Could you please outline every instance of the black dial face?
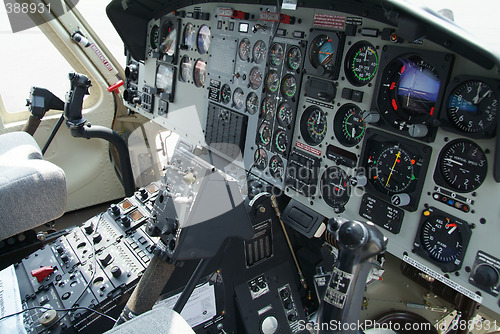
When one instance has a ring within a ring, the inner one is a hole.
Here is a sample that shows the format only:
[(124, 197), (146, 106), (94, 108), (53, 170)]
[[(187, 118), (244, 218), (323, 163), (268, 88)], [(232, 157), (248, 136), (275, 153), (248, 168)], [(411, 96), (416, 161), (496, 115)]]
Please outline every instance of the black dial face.
[(344, 206), (348, 202), (350, 195), (350, 185), (348, 176), (342, 168), (334, 166), (326, 169), (321, 178), (321, 194), (324, 200), (327, 204), (333, 208), (340, 208)]
[(263, 100), (262, 107), (262, 116), (263, 116), (265, 120), (269, 121), (274, 117), (276, 109), (276, 100), (272, 97), (267, 97)]
[(327, 132), (327, 123), (326, 114), (320, 107), (312, 106), (307, 108), (301, 118), (300, 124), (301, 132), (304, 141), (310, 145), (317, 145), (321, 143), (325, 137)]
[(246, 61), (248, 61), (250, 54), (250, 50), (251, 44), (248, 38), (245, 38), (241, 40), (239, 44), (238, 54), (241, 60)]
[(228, 84), (224, 84), (221, 89), (221, 102), (225, 104), (228, 104), (231, 100), (231, 89), (229, 85)]
[(378, 56), (374, 46), (367, 42), (363, 41), (353, 45), (347, 54), (345, 64), (345, 70), (347, 78), (354, 86), (362, 86), (368, 84), (374, 77), (378, 68), (379, 62)]
[(258, 64), (262, 63), (265, 59), (267, 54), (267, 47), (264, 41), (260, 40), (254, 44), (254, 45), (252, 53), (253, 57), (253, 61)]
[(272, 132), (270, 126), (266, 123), (265, 123), (261, 125), (258, 132), (258, 144), (263, 144), (261, 145), (267, 146), (271, 141), (272, 136)]
[(280, 80), (279, 76), (277, 72), (273, 70), (272, 70), (267, 74), (266, 83), (266, 88), (268, 92), (273, 93), (277, 91), (279, 87), (280, 81)]
[(183, 37), (184, 39), (184, 46), (190, 49), (193, 48), (196, 40), (196, 30), (193, 24), (191, 23), (187, 23), (184, 29)]
[(202, 59), (198, 59), (195, 64), (194, 73), (194, 78), (195, 86), (197, 87), (201, 87), (204, 85), (206, 78), (206, 64)]
[(314, 38), (311, 44), (310, 49), (310, 61), (311, 65), (315, 68), (321, 67), (327, 68), (331, 67), (337, 51), (333, 41), (329, 36), (325, 35), (319, 35)]
[(399, 193), (404, 191), (408, 188), (415, 178), (413, 168), (414, 163), (408, 153), (398, 143), (397, 145), (389, 147), (383, 150), (377, 158), (376, 163), (377, 172), (376, 181), (386, 190), (391, 193)]
[(459, 259), (463, 248), (463, 241), (461, 231), (458, 223), (449, 218), (441, 216), (431, 216), (421, 225), (421, 241), (423, 248), (434, 261), (445, 263), (451, 263)]
[(277, 179), (281, 179), (284, 174), (284, 165), (282, 160), (279, 156), (275, 155), (270, 159), (269, 166), (269, 170), (272, 177)]
[(282, 154), (287, 151), (288, 145), (288, 137), (285, 132), (281, 131), (277, 131), (274, 138), (274, 145), (277, 151), (281, 153)]
[(168, 20), (163, 24), (162, 29), (162, 39), (163, 39), (159, 47), (160, 52), (169, 56), (173, 56), (175, 52), (176, 49), (177, 33), (175, 26), (172, 22)]
[(282, 88), (281, 90), (284, 97), (289, 99), (294, 97), (296, 93), (297, 89), (297, 82), (294, 76), (292, 75), (287, 75), (283, 78), (282, 83)]
[(362, 140), (366, 129), (366, 123), (364, 122), (362, 112), (360, 108), (353, 104), (345, 104), (337, 112), (334, 119), (334, 129), (335, 135), (340, 143), (348, 147), (356, 145)]
[(301, 64), (302, 58), (302, 53), (300, 49), (296, 46), (292, 46), (288, 51), (287, 56), (287, 67), (291, 70), (295, 71), (298, 70)]
[(174, 78), (174, 68), (170, 66), (162, 64), (160, 64), (157, 69), (155, 85), (158, 90), (162, 92), (164, 92), (168, 94), (172, 94), (173, 90)]
[(180, 73), (180, 77), (181, 81), (186, 82), (190, 81), (192, 78), (193, 68), (193, 64), (189, 57), (188, 56), (184, 56), (181, 61), (180, 67), (181, 67)]
[(284, 50), (282, 45), (278, 43), (276, 43), (271, 46), (270, 51), (270, 61), (271, 65), (276, 66), (280, 66), (283, 61), (284, 57)]
[(267, 167), (268, 161), (267, 162), (268, 157), (266, 151), (262, 148), (261, 148), (256, 151), (255, 150), (254, 159), (254, 166), (258, 169), (262, 171), (263, 170)]
[(485, 137), (491, 137), (495, 131), (496, 125), (496, 117), (498, 105), (498, 99), (491, 87), (487, 84), (478, 80), (471, 80), (462, 83), (455, 88), (448, 99), (447, 108), (448, 117), (451, 123), (460, 131), (466, 133), (484, 133)]
[(293, 113), (292, 108), (287, 102), (280, 104), (277, 115), (277, 120), (279, 125), (286, 128), (287, 127), (291, 124), (293, 117)]
[(384, 70), (382, 75), (382, 79), (377, 102), (381, 115), (387, 123), (397, 128), (403, 128), (409, 124), (415, 124), (422, 123), (428, 120), (431, 116), (435, 116), (435, 109), (441, 85), (441, 81), (436, 71), (432, 65), (426, 63), (419, 56), (412, 56), (404, 58), (396, 58), (389, 63)]
[(442, 177), (447, 186), (458, 192), (469, 192), (478, 188), (485, 180), (487, 172), (487, 162), (485, 154), (479, 146), (471, 141), (459, 139), (451, 142), (446, 145), (440, 153), (438, 165)]
[(151, 29), (150, 34), (150, 48), (154, 50), (158, 48), (159, 44), (159, 37), (160, 39), (159, 32), (159, 27), (158, 25), (154, 25)]
[(248, 94), (246, 101), (246, 109), (249, 114), (253, 115), (258, 112), (259, 106), (259, 99), (257, 95), (253, 92), (252, 92)]
[(198, 51), (200, 54), (204, 54), (208, 52), (210, 45), (211, 40), (210, 39), (211, 35), (210, 28), (206, 25), (202, 25), (204, 26), (201, 26), (198, 32), (197, 43)]
[(238, 110), (242, 108), (245, 102), (244, 92), (240, 87), (236, 88), (233, 94), (233, 104), (234, 108), (238, 109)]
[(262, 73), (260, 69), (257, 67), (253, 67), (249, 74), (249, 79), (250, 87), (255, 90), (257, 89), (261, 86), (262, 82)]

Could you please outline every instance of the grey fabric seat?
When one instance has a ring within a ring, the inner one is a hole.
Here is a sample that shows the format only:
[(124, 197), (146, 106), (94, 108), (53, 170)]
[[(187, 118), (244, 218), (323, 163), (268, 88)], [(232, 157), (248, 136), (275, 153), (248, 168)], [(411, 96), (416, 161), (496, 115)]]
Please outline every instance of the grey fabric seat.
[(52, 163), (43, 160), (40, 148), (32, 136), (24, 132), (14, 132), (0, 135), (0, 240), (2, 240), (50, 221), (61, 216), (65, 212), (67, 198), (66, 179), (64, 171)]

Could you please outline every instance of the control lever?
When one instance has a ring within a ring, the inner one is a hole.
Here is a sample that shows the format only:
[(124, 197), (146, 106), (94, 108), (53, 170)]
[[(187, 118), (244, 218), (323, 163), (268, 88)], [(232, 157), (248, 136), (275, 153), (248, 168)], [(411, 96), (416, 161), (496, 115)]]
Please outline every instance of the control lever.
[(27, 105), (30, 111), (30, 115), (25, 125), (23, 126), (22, 131), (26, 132), (33, 136), (37, 129), (41, 121), (45, 115), (48, 110), (64, 110), (64, 102), (48, 90), (44, 88), (36, 87), (32, 87), (30, 93), (29, 99), (27, 99)]
[[(319, 333), (330, 333), (353, 334), (358, 332), (356, 328), (360, 313), (366, 282), (371, 266), (370, 259), (384, 252), (386, 248), (388, 239), (372, 223), (347, 220), (339, 220), (332, 218), (328, 222), (326, 239), (338, 247), (339, 251), (337, 260), (333, 267), (331, 277), (320, 305), (317, 318)], [(327, 325), (334, 324), (335, 329)]]

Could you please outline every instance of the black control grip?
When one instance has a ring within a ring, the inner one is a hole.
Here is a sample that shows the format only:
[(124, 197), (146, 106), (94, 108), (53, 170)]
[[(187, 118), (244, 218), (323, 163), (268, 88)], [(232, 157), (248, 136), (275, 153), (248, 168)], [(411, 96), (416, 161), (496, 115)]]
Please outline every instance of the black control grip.
[(71, 86), (70, 90), (66, 93), (66, 100), (64, 110), (64, 114), (67, 121), (68, 122), (74, 125), (79, 125), (85, 123), (85, 119), (82, 117), (82, 113), (83, 101), (84, 96), (89, 94), (88, 88), (91, 86), (91, 82), (89, 78), (83, 74), (71, 72), (69, 75)]

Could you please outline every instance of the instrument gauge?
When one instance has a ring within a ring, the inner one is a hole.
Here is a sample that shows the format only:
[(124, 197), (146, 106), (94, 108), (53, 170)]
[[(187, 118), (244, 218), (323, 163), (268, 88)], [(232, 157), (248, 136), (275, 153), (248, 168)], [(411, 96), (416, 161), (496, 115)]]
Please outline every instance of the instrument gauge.
[(192, 78), (193, 68), (193, 64), (189, 57), (188, 56), (184, 56), (181, 61), (180, 67), (181, 67), (180, 73), (180, 77), (181, 81), (186, 82), (190, 81)]
[(276, 109), (276, 100), (272, 97), (266, 97), (262, 104), (262, 116), (263, 116), (265, 120), (270, 121), (274, 117)]
[(286, 63), (289, 69), (294, 71), (298, 70), (301, 64), (302, 60), (302, 53), (299, 47), (295, 46), (293, 46), (288, 50), (287, 55), (287, 63)]
[(261, 86), (262, 82), (262, 74), (261, 70), (257, 67), (253, 67), (255, 68), (252, 68), (249, 74), (249, 79), (250, 87), (255, 90), (259, 88)]
[(269, 170), (272, 177), (276, 179), (281, 179), (284, 174), (284, 165), (282, 160), (278, 155), (274, 155), (270, 160), (269, 165)]
[(241, 60), (245, 61), (249, 61), (248, 60), (250, 56), (250, 50), (251, 44), (248, 38), (244, 38), (239, 42), (238, 54)]
[(239, 88), (236, 88), (233, 94), (233, 106), (238, 110), (242, 108), (245, 102), (244, 93), (242, 89), (238, 87)]
[(337, 112), (334, 119), (334, 132), (336, 137), (341, 144), (349, 147), (354, 146), (361, 142), (365, 133), (366, 127), (366, 123), (364, 122), (361, 109), (357, 106), (353, 104), (345, 104)]
[(303, 138), (305, 142), (309, 144), (314, 146), (320, 144), (326, 136), (327, 130), (327, 123), (326, 114), (320, 107), (312, 106), (307, 108), (301, 118), (300, 125), (300, 130)]
[(155, 50), (158, 48), (159, 44), (160, 34), (158, 25), (153, 25), (150, 32), (150, 45), (151, 49)]
[(210, 28), (206, 25), (202, 25), (199, 30), (198, 32), (197, 41), (198, 53), (203, 54), (207, 53), (210, 47), (211, 40), (210, 39), (211, 35)]
[(272, 135), (272, 131), (270, 127), (267, 123), (265, 123), (261, 125), (258, 132), (259, 136), (258, 137), (258, 143), (263, 145), (266, 146), (271, 142)]
[(254, 165), (257, 169), (262, 171), (267, 167), (268, 161), (268, 157), (265, 149), (261, 148), (254, 152)]
[(206, 80), (206, 64), (202, 59), (198, 59), (195, 64), (194, 71), (194, 82), (196, 87), (203, 87)]
[(283, 61), (284, 57), (284, 50), (282, 45), (278, 43), (274, 43), (271, 47), (269, 51), (270, 53), (270, 59), (271, 65), (278, 66), (280, 66)]
[(266, 88), (268, 92), (273, 93), (277, 91), (279, 87), (280, 82), (280, 78), (277, 72), (273, 70), (272, 70), (267, 74), (266, 83)]
[(471, 141), (463, 139), (459, 139), (451, 142), (446, 145), (441, 152), (438, 159), (438, 168), (443, 179), (447, 186), (456, 191), (461, 193), (468, 192), (475, 190), (484, 182), (487, 172), (487, 161), (484, 151), (478, 145)]
[(279, 125), (285, 128), (289, 126), (291, 124), (293, 117), (293, 113), (292, 108), (288, 103), (284, 102), (279, 107), (277, 114), (277, 120)]
[(259, 108), (259, 99), (256, 93), (252, 92), (250, 93), (249, 93), (246, 99), (246, 109), (248, 113), (252, 115), (256, 114)]
[(498, 98), (493, 90), (489, 85), (482, 81), (476, 80), (470, 80), (462, 83), (454, 89), (448, 99), (447, 108), (448, 118), (454, 127), (464, 133), (483, 133), (486, 137), (490, 137), (494, 134), (497, 124), (496, 117), (498, 105)]
[(297, 89), (297, 82), (294, 76), (289, 74), (283, 78), (281, 87), (282, 87), (281, 91), (282, 91), (283, 96), (290, 99), (294, 97), (296, 93)]
[(276, 150), (282, 154), (285, 153), (288, 147), (288, 137), (285, 132), (281, 131), (279, 131), (275, 133), (274, 143)]
[(321, 66), (326, 68), (331, 64), (334, 59), (335, 54), (336, 50), (333, 40), (327, 35), (322, 34), (315, 37), (311, 44), (310, 49), (310, 62), (312, 66), (316, 69)]
[(353, 45), (348, 52), (346, 56), (345, 69), (346, 76), (350, 83), (356, 86), (362, 86), (368, 84), (374, 77), (377, 71), (379, 63), (379, 59), (375, 47), (371, 44), (365, 41), (361, 41)]
[(163, 40), (159, 47), (160, 52), (169, 56), (173, 56), (175, 52), (176, 48), (177, 35), (177, 31), (172, 21), (168, 20), (163, 24), (162, 29), (162, 36)]
[(341, 208), (345, 206), (349, 199), (350, 195), (350, 186), (349, 179), (346, 173), (342, 168), (335, 166), (331, 167), (328, 167), (324, 172), (321, 178), (321, 194), (324, 200), (330, 207), (335, 208)]
[(254, 45), (252, 53), (253, 57), (253, 61), (258, 64), (262, 63), (265, 59), (267, 54), (267, 47), (264, 41), (260, 40), (254, 44)]
[(191, 23), (187, 23), (184, 29), (183, 38), (185, 47), (189, 48), (189, 49), (193, 48), (196, 40), (196, 30), (193, 24)]
[(380, 153), (375, 164), (378, 172), (373, 176), (379, 184), (389, 192), (392, 193), (399, 193), (404, 191), (408, 188), (415, 178), (413, 167), (414, 163), (415, 163), (410, 156), (401, 145), (397, 144), (387, 148)]
[(228, 84), (224, 84), (221, 89), (221, 99), (222, 103), (227, 104), (231, 101), (231, 89), (229, 85)]

